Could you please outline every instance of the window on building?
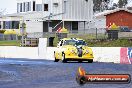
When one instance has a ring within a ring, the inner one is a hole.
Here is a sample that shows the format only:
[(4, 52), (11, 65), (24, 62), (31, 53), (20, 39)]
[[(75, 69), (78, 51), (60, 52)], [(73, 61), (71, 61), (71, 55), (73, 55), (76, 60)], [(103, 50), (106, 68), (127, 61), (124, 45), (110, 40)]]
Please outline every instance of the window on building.
[(21, 4), (17, 3), (17, 12), (21, 12), (18, 10), (20, 9), (19, 5)]
[(4, 21), (3, 24), (3, 29), (10, 29), (10, 22), (8, 21)]
[(42, 11), (42, 5), (40, 4), (36, 4), (36, 11)]
[(29, 5), (29, 1), (27, 4), (27, 10), (28, 12), (30, 8)]
[(27, 13), (28, 9), (28, 2), (26, 2), (25, 5), (25, 10)]
[(4, 21), (3, 24), (3, 29), (19, 29), (19, 21)]
[(33, 2), (33, 10), (34, 12), (36, 7), (35, 6), (36, 4), (34, 0)]
[(23, 4), (23, 12), (25, 12), (25, 1)]
[(48, 4), (44, 4), (44, 11), (48, 11)]
[(26, 2), (26, 11), (31, 11), (31, 2)]
[(20, 3), (20, 12), (22, 12), (22, 3)]
[(58, 7), (58, 3), (53, 3), (54, 8), (55, 7)]
[(72, 30), (76, 30), (74, 31), (78, 30), (78, 22), (74, 21), (72, 23)]
[(31, 11), (31, 2), (29, 2), (29, 11)]
[(19, 21), (12, 21), (12, 29), (19, 29)]

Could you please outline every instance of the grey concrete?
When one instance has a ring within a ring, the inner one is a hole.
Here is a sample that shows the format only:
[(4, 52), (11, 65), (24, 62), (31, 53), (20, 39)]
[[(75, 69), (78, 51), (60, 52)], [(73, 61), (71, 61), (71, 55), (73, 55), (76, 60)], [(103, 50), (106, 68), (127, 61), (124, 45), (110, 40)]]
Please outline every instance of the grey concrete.
[(10, 59), (0, 59), (0, 88), (132, 88), (132, 83), (128, 84), (87, 84), (83, 86), (81, 86), (77, 84), (75, 79), (76, 75), (76, 72), (79, 66), (81, 66), (85, 68), (88, 73), (95, 73), (95, 74), (99, 73), (106, 74), (104, 73), (118, 74), (127, 73), (132, 75), (132, 65), (119, 64), (107, 63), (95, 63), (97, 62), (91, 63), (62, 63), (60, 62), (56, 63), (52, 61), (38, 60), (33, 60), (19, 59), (21, 60), (13, 59), (13, 60), (9, 58)]

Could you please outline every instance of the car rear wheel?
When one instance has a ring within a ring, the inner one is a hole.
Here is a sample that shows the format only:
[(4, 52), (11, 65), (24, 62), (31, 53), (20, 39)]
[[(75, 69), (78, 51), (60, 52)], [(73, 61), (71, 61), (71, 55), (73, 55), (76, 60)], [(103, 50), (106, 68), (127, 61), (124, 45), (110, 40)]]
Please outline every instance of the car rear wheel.
[(58, 62), (60, 60), (55, 58), (54, 62)]
[(92, 63), (94, 61), (92, 60), (88, 60), (88, 63)]
[(63, 52), (62, 55), (62, 62), (65, 63), (67, 62), (65, 58), (65, 54)]

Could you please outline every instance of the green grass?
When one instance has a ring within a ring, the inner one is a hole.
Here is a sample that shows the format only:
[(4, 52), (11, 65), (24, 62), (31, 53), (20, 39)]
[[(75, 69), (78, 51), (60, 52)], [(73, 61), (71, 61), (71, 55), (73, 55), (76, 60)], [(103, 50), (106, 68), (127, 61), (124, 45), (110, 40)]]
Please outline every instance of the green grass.
[(94, 34), (79, 34), (81, 35), (77, 34), (79, 35), (73, 34), (68, 34), (68, 37), (73, 38), (73, 37), (76, 38), (81, 38), (85, 40), (87, 42), (88, 46), (95, 47), (132, 47), (132, 38), (131, 40), (129, 39), (123, 39), (111, 40), (107, 40), (108, 36), (106, 33), (106, 35), (104, 34), (98, 34), (97, 36)]
[[(105, 39), (103, 40), (89, 39), (89, 37), (85, 36), (81, 36), (81, 38), (82, 38), (87, 42), (88, 46), (93, 47), (132, 47), (132, 39), (124, 39), (110, 40)], [(20, 46), (20, 40), (18, 41), (13, 40), (9, 41), (0, 41), (0, 46)], [(54, 41), (54, 46), (57, 46), (58, 40), (58, 38), (55, 38)]]
[(95, 47), (132, 47), (132, 40), (126, 39), (118, 39), (116, 40), (108, 40), (100, 41), (102, 40), (98, 41), (94, 40), (95, 41), (86, 40), (86, 41), (88, 44), (88, 46)]
[(20, 45), (20, 41), (12, 40), (7, 40), (5, 41), (0, 41), (0, 46), (19, 46)]
[(107, 39), (108, 35), (100, 34), (99, 33), (96, 37), (96, 34), (68, 34), (68, 37), (71, 38), (81, 38), (85, 40), (88, 39), (97, 39), (95, 38), (100, 39)]
[[(132, 38), (131, 40), (129, 39), (124, 39), (110, 40), (105, 39), (101, 40), (102, 39), (98, 40), (94, 39), (89, 39), (89, 37), (88, 37), (84, 35), (85, 36), (80, 36), (78, 37), (83, 39), (87, 42), (88, 46), (93, 47), (132, 47)], [(57, 46), (58, 39), (56, 37), (54, 41), (54, 46)], [(77, 38), (77, 35), (76, 36)]]

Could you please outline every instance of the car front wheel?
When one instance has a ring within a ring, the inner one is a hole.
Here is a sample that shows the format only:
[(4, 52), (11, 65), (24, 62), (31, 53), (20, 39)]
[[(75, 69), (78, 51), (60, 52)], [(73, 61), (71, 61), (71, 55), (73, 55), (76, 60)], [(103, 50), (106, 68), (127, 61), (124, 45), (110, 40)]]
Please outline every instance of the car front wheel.
[(58, 62), (59, 60), (55, 58), (54, 62)]
[(62, 62), (65, 63), (67, 62), (65, 56), (64, 52), (63, 54), (62, 52)]

